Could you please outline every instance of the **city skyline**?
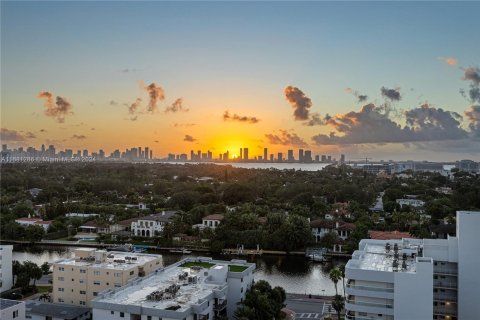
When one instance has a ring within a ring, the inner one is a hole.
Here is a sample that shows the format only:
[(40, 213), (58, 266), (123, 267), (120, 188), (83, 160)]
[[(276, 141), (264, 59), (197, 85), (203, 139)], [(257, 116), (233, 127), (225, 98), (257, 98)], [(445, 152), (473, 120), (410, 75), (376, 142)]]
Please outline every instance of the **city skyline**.
[(60, 149), (104, 150), (106, 154), (134, 146), (149, 145), (153, 159), (195, 150), (210, 150), (215, 157), (227, 151), (238, 156), (240, 148), (248, 148), (250, 155), (265, 157), (264, 147), (277, 158), (280, 151), (285, 158), (289, 149), (311, 150), (313, 154), (346, 154), (354, 158), (372, 157), (377, 159), (449, 161), (463, 159), (477, 159), (480, 155), (480, 51), (475, 24), (479, 3), (366, 3), (360, 2), (248, 3), (92, 2), (2, 2), (2, 104), (1, 141), (13, 148), (54, 144)]

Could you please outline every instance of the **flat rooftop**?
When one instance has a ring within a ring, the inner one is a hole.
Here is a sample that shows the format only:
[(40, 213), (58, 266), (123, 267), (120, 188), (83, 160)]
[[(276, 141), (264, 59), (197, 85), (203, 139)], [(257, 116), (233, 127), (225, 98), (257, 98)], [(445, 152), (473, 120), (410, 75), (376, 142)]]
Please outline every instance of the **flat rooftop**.
[(23, 303), (23, 301), (19, 301), (6, 299), (0, 299), (0, 310), (3, 310), (14, 306), (19, 304)]
[[(140, 266), (159, 258), (161, 259), (161, 255), (157, 255), (141, 253), (112, 251), (108, 252), (103, 250), (85, 249), (76, 249), (75, 252), (83, 253), (87, 254), (91, 253), (90, 259), (85, 257), (81, 258), (78, 255), (74, 258), (59, 260), (55, 261), (55, 264), (66, 265), (83, 266), (91, 268), (97, 268), (121, 270), (126, 270)], [(104, 258), (98, 261), (95, 260), (95, 253), (101, 253)]]
[[(232, 265), (236, 267), (244, 266), (245, 269), (229, 272), (242, 272), (250, 267), (251, 263), (240, 263), (236, 261), (229, 262), (229, 261), (220, 262), (216, 260), (202, 260), (202, 262), (196, 262), (192, 259), (186, 259), (157, 271), (146, 277), (130, 283), (123, 287), (105, 292), (99, 295), (100, 296), (92, 301), (100, 303), (139, 306), (146, 308), (152, 308), (162, 310), (174, 310), (178, 312), (183, 312), (189, 309), (192, 305), (202, 303), (200, 302), (206, 298), (215, 290), (219, 291), (226, 290), (226, 283), (227, 273)], [(176, 294), (170, 294), (169, 289), (176, 286)], [(163, 298), (152, 298), (155, 294), (160, 295), (164, 293)]]
[[(349, 260), (347, 267), (351, 269), (358, 269), (391, 272), (416, 272), (416, 263), (415, 258), (418, 254), (418, 246), (417, 242), (409, 243), (415, 239), (404, 239), (401, 241), (395, 241), (389, 240), (378, 241), (367, 240), (362, 250), (355, 251), (352, 257), (353, 259)], [(395, 260), (394, 243), (397, 243), (398, 247), (398, 256)], [(394, 260), (398, 261), (398, 267), (394, 268)], [(385, 249), (388, 242), (390, 245), (390, 250)], [(404, 252), (406, 255), (406, 259), (403, 259)], [(412, 253), (415, 253), (414, 257), (412, 257)]]
[(49, 303), (31, 300), (26, 300), (26, 311), (27, 315), (32, 314), (45, 316), (49, 316), (55, 318), (59, 318), (67, 320), (76, 319), (81, 316), (90, 313), (90, 308), (80, 306), (76, 306), (63, 304)]

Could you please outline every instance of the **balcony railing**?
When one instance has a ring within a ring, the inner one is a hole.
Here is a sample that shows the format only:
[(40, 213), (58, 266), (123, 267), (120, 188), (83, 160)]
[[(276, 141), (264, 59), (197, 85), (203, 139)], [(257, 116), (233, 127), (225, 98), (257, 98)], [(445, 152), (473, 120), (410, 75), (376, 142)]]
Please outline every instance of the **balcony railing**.
[(383, 308), (393, 309), (393, 304), (383, 303), (364, 302), (347, 299), (346, 302), (352, 304), (362, 306), (367, 306)]
[[(352, 320), (374, 320), (378, 319), (378, 317), (374, 315), (370, 316), (361, 316), (357, 315), (357, 316), (347, 313), (345, 316), (345, 319)], [(384, 315), (382, 319), (385, 320), (391, 320), (395, 319), (393, 317)]]
[(456, 282), (452, 282), (440, 281), (434, 280), (433, 287), (436, 288), (450, 288), (455, 289), (457, 288), (457, 284)]
[(224, 300), (224, 301), (217, 303), (214, 305), (214, 310), (217, 311), (221, 311), (226, 308), (227, 304), (227, 300)]
[(456, 316), (457, 314), (457, 310), (454, 308), (450, 309), (450, 308), (447, 309), (442, 306), (438, 307), (434, 307), (433, 312), (434, 315), (443, 315)]
[(458, 274), (458, 270), (456, 269), (451, 269), (439, 268), (435, 269), (434, 267), (433, 273), (435, 274), (444, 275), (448, 275), (457, 276)]
[(348, 288), (360, 290), (374, 291), (379, 292), (394, 292), (394, 288), (385, 288), (369, 286), (355, 285), (347, 284), (346, 287)]

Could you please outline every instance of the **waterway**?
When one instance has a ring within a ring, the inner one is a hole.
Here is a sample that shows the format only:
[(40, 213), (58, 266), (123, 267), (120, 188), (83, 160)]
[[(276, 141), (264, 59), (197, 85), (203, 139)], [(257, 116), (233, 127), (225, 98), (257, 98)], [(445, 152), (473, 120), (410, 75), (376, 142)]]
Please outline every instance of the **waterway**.
[[(295, 256), (291, 255), (285, 256), (261, 255), (263, 256), (248, 257), (249, 262), (255, 262), (257, 267), (254, 276), (255, 281), (266, 280), (273, 286), (281, 286), (289, 293), (320, 295), (335, 295), (335, 288), (333, 282), (329, 279), (328, 274), (333, 265), (347, 262), (340, 260), (335, 260), (330, 263), (319, 263), (306, 260), (304, 256)], [(14, 245), (13, 260), (17, 260), (21, 262), (29, 260), (40, 265), (45, 262), (53, 262), (57, 260), (73, 257), (73, 253), (74, 247), (22, 246)], [(165, 266), (178, 261), (185, 257), (180, 254), (167, 253), (161, 252)], [(222, 255), (212, 257), (218, 259), (229, 260), (237, 257), (230, 257)], [(339, 292), (342, 292), (342, 285), (339, 281), (338, 286)]]
[(203, 164), (207, 163), (219, 165), (231, 165), (232, 167), (250, 169), (272, 169), (270, 168), (281, 170), (291, 170), (314, 171), (318, 171), (323, 169), (332, 163), (286, 163), (264, 162), (266, 163), (260, 162), (161, 162), (159, 163), (178, 164)]

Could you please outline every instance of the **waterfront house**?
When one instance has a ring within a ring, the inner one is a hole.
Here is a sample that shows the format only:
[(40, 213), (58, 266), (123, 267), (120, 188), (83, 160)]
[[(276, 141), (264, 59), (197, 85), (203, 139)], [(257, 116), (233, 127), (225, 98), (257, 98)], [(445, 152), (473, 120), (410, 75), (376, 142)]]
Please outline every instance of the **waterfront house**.
[(131, 229), (134, 236), (149, 237), (154, 237), (159, 235), (163, 231), (164, 227), (177, 212), (178, 211), (162, 211), (161, 213), (149, 215), (144, 217), (139, 218), (135, 221), (131, 221)]

